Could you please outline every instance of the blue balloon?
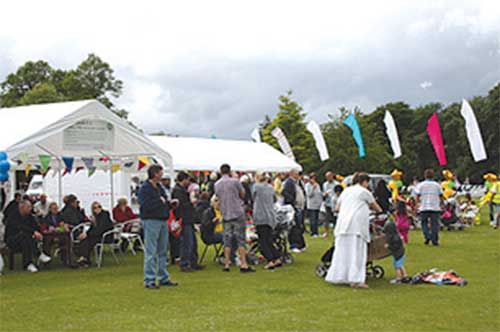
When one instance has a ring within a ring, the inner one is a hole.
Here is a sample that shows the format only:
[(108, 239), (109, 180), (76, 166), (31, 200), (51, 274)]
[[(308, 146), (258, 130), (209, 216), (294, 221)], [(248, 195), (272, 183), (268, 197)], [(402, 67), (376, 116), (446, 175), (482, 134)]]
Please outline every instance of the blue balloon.
[(0, 151), (0, 161), (7, 160), (7, 153), (4, 151)]
[(0, 173), (0, 182), (4, 182), (8, 181), (9, 177), (9, 174), (7, 173)]
[(10, 165), (9, 161), (5, 160), (1, 160), (0, 163), (0, 174), (4, 173), (8, 173), (8, 172), (10, 169)]

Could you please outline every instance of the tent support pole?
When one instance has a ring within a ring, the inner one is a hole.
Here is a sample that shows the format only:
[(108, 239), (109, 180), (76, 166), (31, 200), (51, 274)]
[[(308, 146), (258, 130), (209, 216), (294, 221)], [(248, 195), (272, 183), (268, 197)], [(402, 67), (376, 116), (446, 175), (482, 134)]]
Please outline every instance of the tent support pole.
[(111, 192), (110, 205), (110, 210), (112, 210), (114, 205), (114, 181), (112, 164), (112, 160), (111, 159), (109, 160), (110, 166), (110, 171), (109, 169), (110, 175), (110, 188)]

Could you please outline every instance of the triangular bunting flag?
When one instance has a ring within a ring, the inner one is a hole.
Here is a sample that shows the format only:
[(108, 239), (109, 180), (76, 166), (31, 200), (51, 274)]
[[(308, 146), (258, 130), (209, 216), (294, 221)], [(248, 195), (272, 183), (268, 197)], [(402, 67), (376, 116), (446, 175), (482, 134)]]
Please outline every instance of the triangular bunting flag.
[(32, 166), (31, 164), (26, 164), (25, 171), (25, 176), (28, 177), (31, 170)]
[(88, 177), (91, 177), (95, 172), (97, 168), (95, 167), (90, 167), (88, 170)]
[(73, 169), (74, 159), (73, 157), (62, 157), (62, 159), (65, 165), (64, 176), (67, 173), (71, 173), (72, 169)]
[(144, 156), (140, 156), (139, 158), (138, 156), (138, 160), (141, 162), (145, 165), (150, 165), (150, 161), (148, 157)]
[(120, 171), (120, 164), (113, 164), (111, 168), (112, 173), (114, 173), (118, 171), (119, 169)]
[(44, 173), (46, 173), (48, 170), (50, 162), (52, 157), (49, 155), (39, 155), (39, 158), (43, 172)]
[(94, 163), (94, 159), (92, 158), (82, 158), (82, 160), (86, 168), (89, 169), (93, 168)]
[(138, 169), (139, 171), (147, 165), (144, 163), (140, 160), (139, 160), (138, 165)]
[(29, 157), (27, 153), (23, 152), (18, 155), (18, 157), (21, 162), (21, 163), (26, 165)]
[(126, 168), (131, 168), (133, 166), (134, 162), (132, 161), (128, 162), (124, 163), (124, 165), (122, 165)]
[(80, 166), (81, 167), (77, 167), (75, 170), (75, 174), (84, 169), (84, 167)]

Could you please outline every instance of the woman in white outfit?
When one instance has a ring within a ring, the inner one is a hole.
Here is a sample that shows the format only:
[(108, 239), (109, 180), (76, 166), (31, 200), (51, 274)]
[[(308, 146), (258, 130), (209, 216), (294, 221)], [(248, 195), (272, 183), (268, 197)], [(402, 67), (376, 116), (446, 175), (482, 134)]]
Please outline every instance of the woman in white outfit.
[(336, 208), (339, 213), (334, 232), (335, 238), (335, 248), (331, 266), (325, 278), (327, 282), (338, 284), (349, 284), (354, 288), (369, 288), (365, 282), (366, 274), (367, 245), (370, 240), (369, 225), (369, 214), (371, 209), (377, 212), (382, 212), (380, 207), (376, 202), (372, 194), (368, 189), (370, 178), (366, 173), (357, 173), (354, 177), (352, 186), (345, 189), (339, 198), (338, 203)]

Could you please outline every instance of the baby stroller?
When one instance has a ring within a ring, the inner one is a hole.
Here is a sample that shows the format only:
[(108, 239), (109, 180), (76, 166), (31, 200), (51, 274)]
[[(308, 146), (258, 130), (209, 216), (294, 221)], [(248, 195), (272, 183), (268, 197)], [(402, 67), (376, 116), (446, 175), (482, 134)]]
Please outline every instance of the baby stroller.
[[(281, 254), (282, 261), (287, 264), (293, 264), (293, 256), (288, 251), (288, 235), (294, 223), (295, 211), (291, 205), (282, 205), (276, 204), (274, 208), (276, 213), (276, 226), (273, 231), (273, 240), (275, 246)], [(248, 259), (251, 264), (257, 264), (265, 260), (264, 259), (259, 250), (258, 237), (256, 235), (249, 240), (250, 249), (248, 253)]]
[[(385, 235), (382, 231), (383, 225), (381, 227), (381, 216), (372, 216), (370, 219), (370, 232), (371, 240), (368, 245), (368, 251), (366, 267), (366, 273), (367, 277), (373, 277), (379, 279), (383, 278), (385, 272), (382, 266), (374, 264), (374, 261), (380, 260), (391, 255), (386, 246)], [(333, 244), (323, 255), (321, 258), (321, 263), (316, 267), (315, 272), (316, 276), (324, 279), (331, 265), (333, 255), (335, 248)]]

